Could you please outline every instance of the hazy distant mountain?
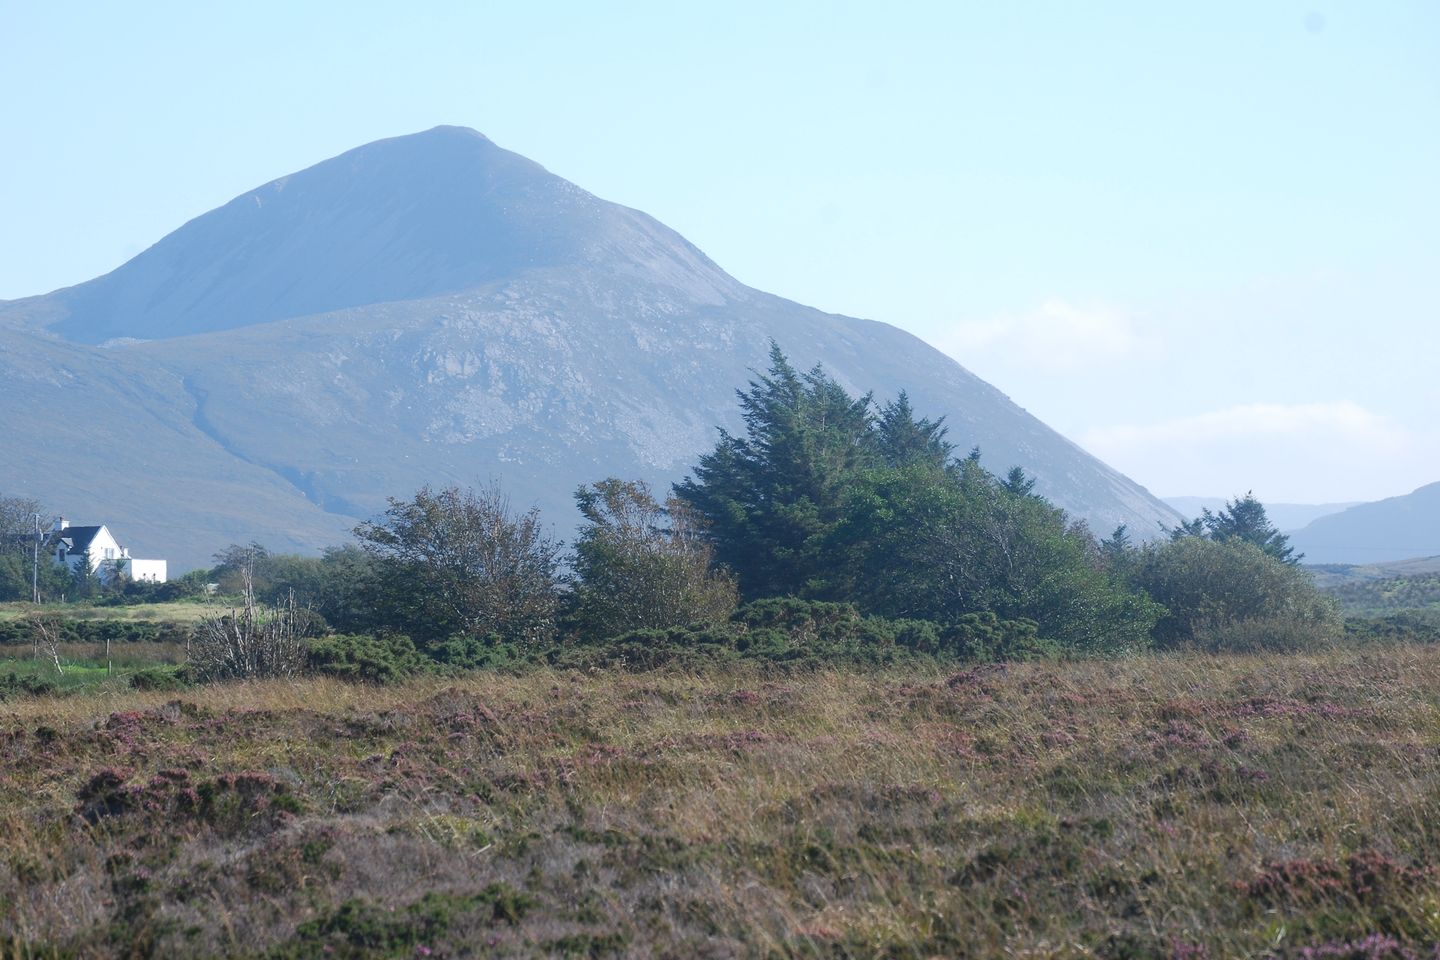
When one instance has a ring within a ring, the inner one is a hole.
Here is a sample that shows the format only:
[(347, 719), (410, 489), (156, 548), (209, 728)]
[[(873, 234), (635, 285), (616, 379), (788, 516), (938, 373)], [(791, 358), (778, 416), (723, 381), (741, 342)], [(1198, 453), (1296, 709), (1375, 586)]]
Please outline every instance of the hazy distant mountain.
[(1044, 426), (986, 383), (911, 335), (882, 323), (826, 314), (741, 285), (681, 237), (645, 214), (603, 201), (465, 128), (444, 128), (369, 144), (245, 194), (185, 225), (109, 275), (43, 296), (0, 304), (0, 491), (35, 495), (84, 522), (107, 522), (134, 552), (195, 566), (227, 542), (253, 538), (280, 549), (311, 549), (343, 539), (354, 524), (423, 484), (474, 483), (497, 477), (520, 504), (538, 503), (563, 534), (576, 520), (570, 495), (578, 484), (611, 475), (675, 481), (715, 442), (715, 426), (738, 427), (734, 393), (763, 362), (773, 336), (800, 366), (821, 362), (848, 388), (888, 397), (906, 387), (919, 413), (946, 416), (961, 449), (978, 444), (992, 469), (1020, 464), (1039, 478), (1038, 489), (1104, 534), (1122, 521), (1142, 535), (1179, 518), (1145, 490)]
[[(1354, 502), (1315, 504), (1271, 503), (1265, 502), (1266, 514), (1273, 525), (1282, 532), (1291, 532), (1299, 529), (1319, 518), (1340, 512), (1358, 504)], [(1164, 502), (1188, 519), (1198, 517), (1205, 508), (1217, 513), (1236, 497), (1185, 497), (1163, 497)]]
[(1290, 544), (1306, 554), (1306, 563), (1371, 564), (1415, 558), (1440, 556), (1440, 481), (1421, 487), (1410, 494), (1355, 506), (1340, 513), (1318, 519), (1292, 535)]

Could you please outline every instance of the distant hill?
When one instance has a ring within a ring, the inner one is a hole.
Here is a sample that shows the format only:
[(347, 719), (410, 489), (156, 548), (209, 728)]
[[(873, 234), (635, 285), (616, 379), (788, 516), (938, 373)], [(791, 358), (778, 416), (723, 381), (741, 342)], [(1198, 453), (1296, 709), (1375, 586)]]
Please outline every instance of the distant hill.
[(1440, 610), (1440, 571), (1431, 573), (1379, 579), (1355, 580), (1331, 585), (1328, 589), (1340, 602), (1343, 609), (1350, 613), (1379, 614), (1402, 610)]
[[(1270, 521), (1279, 531), (1287, 533), (1301, 528), (1321, 517), (1341, 512), (1360, 503), (1355, 502), (1316, 504), (1276, 503), (1265, 502), (1265, 508)], [(1188, 519), (1198, 517), (1204, 508), (1218, 513), (1233, 497), (1207, 497), (1184, 496), (1163, 498), (1165, 502)]]
[(1355, 506), (1339, 513), (1317, 519), (1291, 536), (1292, 546), (1305, 553), (1307, 564), (1372, 564), (1409, 559), (1440, 556), (1440, 481), (1422, 487), (1406, 495)]
[(1356, 565), (1335, 563), (1321, 564), (1301, 564), (1310, 571), (1320, 589), (1331, 590), (1345, 585), (1364, 584), (1395, 579), (1418, 578), (1440, 573), (1440, 555), (1430, 557), (1375, 564)]
[(518, 504), (537, 503), (563, 536), (577, 519), (570, 496), (579, 484), (612, 475), (647, 479), (661, 487), (682, 477), (716, 438), (715, 426), (739, 427), (735, 393), (763, 363), (772, 337), (804, 368), (820, 361), (849, 389), (888, 398), (905, 387), (920, 415), (945, 416), (960, 449), (978, 445), (992, 469), (1019, 465), (1038, 478), (1037, 489), (1103, 534), (1124, 522), (1142, 537), (1179, 516), (1148, 492), (1053, 431), (951, 359), (901, 330), (882, 323), (828, 314), (743, 286), (678, 234), (643, 213), (606, 202), (466, 128), (444, 127), (372, 143), (252, 190), (186, 224), (103, 278), (0, 307), (0, 492), (33, 495), (83, 522), (106, 522), (138, 554), (169, 558), (179, 570), (201, 564), (228, 542), (254, 539), (281, 550), (311, 550), (345, 539), (353, 525), (421, 485), (502, 481)]

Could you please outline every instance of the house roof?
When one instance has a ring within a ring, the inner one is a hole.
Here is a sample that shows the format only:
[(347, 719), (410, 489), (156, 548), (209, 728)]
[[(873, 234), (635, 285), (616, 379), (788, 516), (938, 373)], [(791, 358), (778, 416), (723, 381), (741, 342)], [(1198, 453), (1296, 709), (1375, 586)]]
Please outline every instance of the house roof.
[(104, 525), (96, 526), (70, 526), (57, 534), (59, 538), (71, 540), (71, 545), (67, 552), (80, 553), (88, 548)]

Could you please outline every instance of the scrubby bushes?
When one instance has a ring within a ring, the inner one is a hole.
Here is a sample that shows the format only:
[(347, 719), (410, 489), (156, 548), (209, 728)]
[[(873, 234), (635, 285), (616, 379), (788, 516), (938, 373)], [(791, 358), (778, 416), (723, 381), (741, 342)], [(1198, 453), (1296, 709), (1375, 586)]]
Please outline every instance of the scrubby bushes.
[(713, 564), (714, 552), (689, 506), (673, 496), (662, 506), (644, 483), (610, 478), (580, 489), (575, 498), (587, 523), (576, 544), (573, 564), (577, 583), (567, 619), (571, 631), (582, 636), (613, 636), (630, 630), (664, 628), (692, 622), (722, 620), (734, 610), (739, 596), (733, 576)]
[(27, 674), (18, 674), (14, 672), (0, 673), (0, 702), (20, 697), (53, 694), (58, 690), (58, 686), (53, 679)]
[(128, 683), (132, 689), (150, 691), (176, 691), (186, 689), (191, 685), (188, 679), (188, 674), (174, 668), (160, 667), (148, 667), (129, 674)]
[(410, 638), (399, 634), (387, 633), (378, 635), (335, 635), (312, 641), (308, 647), (308, 666), (312, 672), (348, 680), (378, 683), (394, 682), (408, 678), (425, 670), (432, 662), (418, 651)]
[[(171, 643), (182, 644), (190, 637), (191, 627), (185, 624), (128, 620), (85, 620), (59, 616), (55, 621), (59, 633), (58, 642), (70, 644), (87, 643), (91, 644), (118, 643)], [(27, 619), (0, 620), (0, 645), (13, 644), (27, 644), (32, 642), (33, 627)]]
[(208, 617), (197, 624), (189, 648), (188, 670), (200, 681), (274, 678), (293, 677), (303, 672), (306, 664), (305, 642), (320, 626), (308, 612), (297, 607), (292, 596), (282, 607), (263, 607), (256, 602), (253, 594), (247, 591), (240, 606), (226, 614)]
[(551, 661), (566, 666), (623, 665), (631, 669), (651, 669), (662, 666), (694, 667), (740, 660), (801, 667), (835, 664), (888, 664), (917, 660), (986, 662), (1003, 659), (1031, 659), (1056, 655), (1058, 647), (1039, 638), (1033, 621), (1001, 621), (992, 614), (972, 614), (947, 625), (918, 620), (891, 620), (862, 614), (854, 604), (772, 598), (744, 605), (725, 621), (659, 629), (636, 630), (597, 642), (557, 650)]
[(1318, 592), (1309, 573), (1239, 539), (1217, 541), (1198, 536), (1183, 536), (1145, 548), (1132, 574), (1137, 585), (1167, 609), (1153, 631), (1158, 647), (1194, 646), (1215, 650), (1301, 649), (1335, 642), (1341, 635), (1341, 623), (1333, 601)]
[(1440, 608), (1402, 610), (1391, 613), (1347, 617), (1344, 626), (1347, 640), (1353, 643), (1380, 642), (1425, 643), (1440, 643)]
[(426, 486), (407, 501), (392, 499), (383, 519), (358, 526), (356, 533), (375, 565), (375, 625), (408, 634), (423, 648), (445, 642), (457, 636), (479, 638), (496, 635), (504, 641), (533, 646), (547, 643), (555, 634), (561, 599), (559, 576), (560, 545), (545, 532), (537, 511), (513, 512), (506, 494), (494, 486), (479, 491), (452, 487), (436, 492)]

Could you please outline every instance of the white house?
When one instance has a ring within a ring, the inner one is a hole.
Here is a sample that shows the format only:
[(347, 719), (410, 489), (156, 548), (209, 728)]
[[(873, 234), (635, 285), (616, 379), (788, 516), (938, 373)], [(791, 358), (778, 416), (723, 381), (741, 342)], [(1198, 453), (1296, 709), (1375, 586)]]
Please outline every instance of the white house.
[(90, 569), (102, 582), (108, 582), (121, 572), (132, 580), (162, 583), (167, 581), (167, 562), (163, 560), (132, 558), (127, 549), (116, 540), (105, 525), (91, 526), (72, 526), (64, 517), (57, 517), (51, 529), (49, 543), (54, 550), (54, 562), (75, 571), (88, 555)]

